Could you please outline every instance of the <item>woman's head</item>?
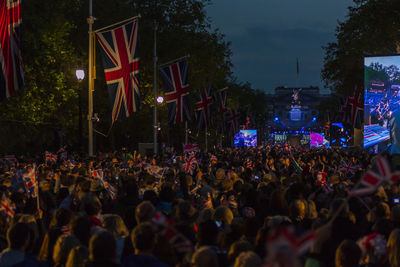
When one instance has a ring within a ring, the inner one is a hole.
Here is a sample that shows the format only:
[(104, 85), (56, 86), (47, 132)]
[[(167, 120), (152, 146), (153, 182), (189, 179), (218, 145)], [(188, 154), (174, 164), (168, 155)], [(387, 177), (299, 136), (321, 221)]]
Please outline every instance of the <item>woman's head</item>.
[(125, 224), (122, 219), (119, 215), (111, 214), (109, 215), (105, 215), (103, 218), (102, 227), (104, 228), (114, 235), (115, 238), (124, 238), (128, 236), (129, 234), (128, 230)]

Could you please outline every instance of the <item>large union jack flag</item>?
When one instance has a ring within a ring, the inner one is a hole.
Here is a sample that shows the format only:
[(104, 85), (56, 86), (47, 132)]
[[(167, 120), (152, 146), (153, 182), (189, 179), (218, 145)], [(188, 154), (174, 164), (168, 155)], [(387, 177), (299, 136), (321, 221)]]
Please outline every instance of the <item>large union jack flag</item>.
[(0, 100), (3, 100), (15, 94), (24, 84), (24, 74), (21, 49), (21, 38), (20, 25), (22, 21), (20, 8), (21, 4), (21, 0), (4, 0), (0, 2), (0, 14), (1, 18), (0, 23), (0, 33), (1, 43), (0, 60), (1, 64), (0, 85)]
[(138, 77), (139, 71), (139, 59), (137, 55), (137, 43), (138, 21), (136, 18), (135, 20), (113, 29), (96, 33), (97, 39), (101, 47), (102, 56), (103, 60), (105, 77), (112, 105), (112, 123), (118, 119), (128, 117), (140, 108), (140, 97)]
[(25, 183), (26, 189), (29, 195), (33, 198), (37, 197), (38, 195), (38, 186), (37, 173), (36, 164), (32, 164), (34, 165), (30, 167), (22, 174), (23, 179)]
[(188, 61), (186, 57), (184, 59), (169, 65), (164, 66), (160, 67), (160, 71), (164, 86), (165, 90), (165, 99), (168, 107), (169, 121), (170, 124), (177, 124), (184, 121), (190, 120), (189, 107), (189, 95), (188, 72)]
[(196, 108), (196, 116), (199, 124), (199, 128), (202, 129), (208, 129), (209, 126), (211, 122), (211, 105), (213, 101), (212, 100), (211, 91), (211, 87), (209, 86), (199, 92), (199, 97), (200, 101), (196, 103), (195, 110)]
[(3, 192), (2, 197), (0, 200), (0, 213), (4, 215), (6, 217), (7, 221), (11, 220), (14, 217), (15, 213), (16, 206), (15, 205), (11, 200), (12, 199), (8, 198)]
[(102, 169), (92, 170), (92, 177), (100, 183), (109, 194), (112, 200), (115, 200), (116, 198), (116, 189), (111, 185), (110, 185), (104, 177)]

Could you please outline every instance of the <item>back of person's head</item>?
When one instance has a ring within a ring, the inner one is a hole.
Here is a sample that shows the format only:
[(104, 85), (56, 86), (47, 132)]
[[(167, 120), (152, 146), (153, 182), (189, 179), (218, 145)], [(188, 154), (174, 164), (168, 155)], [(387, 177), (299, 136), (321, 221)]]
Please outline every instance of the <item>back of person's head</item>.
[(223, 222), (226, 224), (230, 225), (234, 217), (233, 213), (232, 213), (231, 209), (225, 206), (220, 206), (216, 208), (214, 214), (214, 220), (218, 220)]
[(250, 251), (252, 248), (251, 244), (248, 241), (244, 240), (237, 240), (239, 241), (235, 241), (230, 247), (228, 254), (228, 260), (233, 263), (239, 254), (243, 252)]
[(54, 248), (53, 255), (53, 259), (54, 263), (63, 266), (66, 262), (68, 258), (70, 252), (75, 246), (79, 245), (79, 240), (75, 237), (71, 235), (61, 235), (57, 240), (57, 241)]
[(198, 241), (200, 245), (209, 245), (211, 246), (216, 244), (219, 232), (219, 227), (215, 221), (213, 220), (207, 220), (207, 221), (200, 223), (198, 227), (197, 238)]
[(197, 267), (217, 267), (219, 266), (218, 262), (218, 258), (215, 251), (211, 248), (207, 246), (203, 246), (198, 249), (195, 252), (192, 256), (192, 266)]
[(306, 213), (306, 207), (305, 202), (299, 199), (295, 199), (297, 200), (293, 200), (290, 204), (289, 209), (290, 216), (294, 218), (299, 218), (303, 219), (305, 217)]
[(361, 258), (361, 250), (357, 244), (354, 241), (350, 240), (343, 240), (340, 244), (336, 250), (335, 262), (335, 266), (338, 267), (351, 267), (358, 266), (359, 262)]
[(239, 254), (239, 255), (236, 259), (234, 265), (234, 267), (259, 267), (262, 265), (262, 261), (260, 257), (255, 253), (251, 251), (246, 251), (248, 252), (243, 252)]
[(149, 201), (144, 201), (138, 205), (135, 210), (135, 215), (137, 224), (139, 224), (147, 221), (151, 221), (153, 217), (156, 210), (153, 204)]
[(9, 228), (7, 232), (7, 236), (8, 248), (18, 250), (25, 250), (29, 245), (31, 237), (31, 233), (32, 233), (29, 227), (26, 223), (22, 223), (20, 222), (13, 225)]
[(70, 221), (72, 216), (72, 211), (68, 209), (62, 208), (60, 208), (55, 211), (51, 221), (50, 223), (50, 227), (61, 227), (69, 224)]
[(396, 266), (396, 267), (400, 266), (400, 229), (398, 228), (397, 228), (393, 230), (390, 235), (387, 243), (387, 247), (389, 251), (389, 260), (390, 266)]
[(374, 212), (375, 210), (375, 215), (377, 219), (382, 218), (389, 218), (390, 216), (390, 208), (388, 204), (384, 202), (379, 202), (375, 207)]
[(102, 227), (104, 228), (114, 235), (115, 238), (117, 239), (122, 237), (123, 238), (127, 237), (129, 234), (128, 230), (124, 222), (120, 216), (115, 214), (108, 214), (103, 217)]
[(114, 261), (116, 256), (116, 241), (112, 234), (107, 231), (100, 231), (91, 237), (89, 244), (89, 260), (99, 262), (103, 261), (107, 262), (112, 261)]
[(400, 223), (400, 206), (394, 206), (393, 208), (392, 206), (391, 213), (391, 218), (390, 218), (392, 222), (397, 224)]
[(340, 209), (343, 204), (343, 207), (340, 212), (339, 211), (338, 217), (343, 217), (348, 218), (350, 214), (350, 211), (348, 203), (344, 199), (340, 198), (336, 198), (331, 202), (328, 216), (331, 217)]
[(79, 246), (76, 246), (70, 251), (65, 267), (84, 267), (85, 265), (85, 263), (89, 256), (89, 251), (87, 247), (81, 245), (77, 245)]
[(98, 215), (101, 211), (102, 207), (102, 205), (99, 199), (95, 196), (91, 194), (88, 194), (84, 196), (81, 201), (81, 210), (85, 212), (87, 215), (92, 216)]
[(90, 218), (86, 215), (80, 215), (73, 218), (70, 223), (70, 230), (71, 234), (75, 236), (80, 242), (83, 245), (88, 246), (89, 244), (90, 235), (91, 227), (91, 223)]
[(159, 193), (159, 197), (160, 201), (169, 202), (173, 202), (176, 196), (176, 194), (174, 190), (169, 186), (163, 186), (160, 191)]
[(134, 249), (139, 252), (143, 251), (146, 252), (151, 252), (154, 246), (156, 236), (154, 231), (153, 226), (150, 222), (145, 222), (136, 226), (133, 230), (131, 234), (131, 239)]

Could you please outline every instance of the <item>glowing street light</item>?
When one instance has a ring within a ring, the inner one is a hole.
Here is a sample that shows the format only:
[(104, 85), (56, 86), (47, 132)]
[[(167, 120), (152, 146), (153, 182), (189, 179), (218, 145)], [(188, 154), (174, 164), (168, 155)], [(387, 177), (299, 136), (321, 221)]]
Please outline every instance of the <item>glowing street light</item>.
[(85, 77), (85, 73), (83, 69), (77, 69), (75, 73), (76, 75), (76, 77), (78, 81), (82, 81)]
[(164, 102), (164, 98), (162, 96), (158, 96), (156, 100), (158, 104), (159, 103), (160, 104)]

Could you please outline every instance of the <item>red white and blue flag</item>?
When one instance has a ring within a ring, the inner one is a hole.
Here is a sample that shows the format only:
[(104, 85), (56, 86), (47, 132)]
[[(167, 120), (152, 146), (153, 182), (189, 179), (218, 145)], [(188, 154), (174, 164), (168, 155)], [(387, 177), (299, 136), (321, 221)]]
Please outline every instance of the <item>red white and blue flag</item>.
[(208, 129), (210, 124), (211, 124), (211, 105), (212, 103), (211, 86), (199, 91), (199, 97), (200, 101), (196, 103), (195, 107), (197, 120), (199, 125), (200, 130), (201, 129)]
[(362, 124), (363, 116), (364, 105), (363, 100), (361, 87), (360, 86), (356, 86), (355, 91), (353, 96), (348, 98), (347, 102), (349, 113), (350, 111), (349, 117), (351, 120), (350, 122), (352, 127), (355, 128), (360, 129)]
[(148, 164), (147, 164), (144, 169), (151, 175), (155, 177), (160, 179), (163, 176), (166, 169), (156, 165)]
[(354, 174), (359, 169), (359, 165), (356, 165), (354, 164), (350, 161), (343, 161), (339, 168), (339, 170), (345, 173), (346, 174), (350, 172), (352, 174)]
[(0, 201), (0, 213), (4, 215), (7, 219), (8, 221), (12, 219), (13, 218), (15, 214), (15, 210), (16, 206), (15, 205), (11, 200), (12, 199), (8, 198), (3, 192), (2, 198)]
[(233, 132), (233, 133), (237, 133), (239, 130), (239, 124), (240, 114), (237, 109), (235, 109), (233, 108), (229, 110), (226, 115), (226, 120), (228, 124)]
[(24, 84), (24, 73), (21, 48), (22, 44), (20, 26), (22, 21), (21, 16), (21, 0), (4, 0), (0, 2), (0, 12), (1, 16), (0, 29), (1, 46), (0, 61), (1, 65), (0, 82), (0, 101), (13, 96)]
[(103, 59), (105, 77), (112, 104), (112, 120), (113, 124), (118, 119), (128, 117), (140, 108), (140, 97), (138, 77), (139, 73), (139, 59), (137, 53), (138, 20), (136, 19), (113, 29), (99, 32), (96, 33), (97, 39), (100, 45)]
[(50, 162), (52, 163), (56, 163), (57, 161), (57, 155), (49, 152), (47, 151), (46, 150), (45, 155), (46, 163)]
[(224, 120), (224, 116), (226, 112), (228, 112), (226, 105), (227, 87), (224, 88), (219, 90), (214, 94), (214, 102), (216, 102), (218, 106), (218, 112), (223, 120)]
[(189, 107), (189, 95), (188, 72), (188, 62), (187, 57), (181, 60), (172, 64), (160, 67), (160, 71), (165, 91), (165, 99), (167, 104), (168, 110), (168, 116), (170, 124), (178, 124), (184, 121), (190, 120)]
[(184, 154), (189, 153), (197, 152), (200, 151), (199, 145), (195, 143), (189, 143), (187, 144), (183, 144), (183, 152)]
[(22, 177), (25, 183), (25, 186), (28, 193), (32, 198), (34, 198), (38, 197), (38, 188), (37, 171), (35, 163), (33, 166), (29, 167), (26, 171), (22, 173)]
[(190, 173), (188, 174), (193, 175), (195, 169), (197, 164), (197, 161), (194, 154), (188, 156), (185, 156), (184, 160), (186, 162), (183, 164), (185, 173)]
[(386, 182), (391, 183), (396, 183), (400, 178), (400, 172), (391, 172), (390, 166), (385, 157), (379, 156), (375, 161), (371, 169), (368, 170), (362, 178), (358, 185), (348, 193), (353, 196), (357, 196), (369, 194), (375, 192), (379, 186)]
[(104, 187), (111, 197), (112, 201), (116, 199), (116, 191), (114, 187), (109, 184), (106, 180), (103, 175), (103, 171), (101, 169), (97, 169), (92, 171), (92, 176), (95, 180), (99, 181), (102, 186)]

